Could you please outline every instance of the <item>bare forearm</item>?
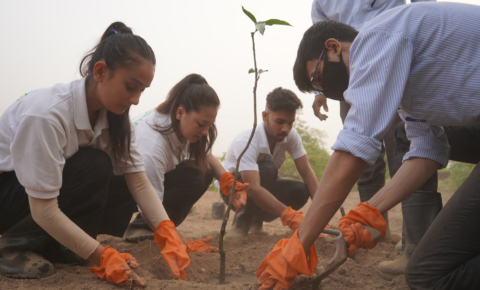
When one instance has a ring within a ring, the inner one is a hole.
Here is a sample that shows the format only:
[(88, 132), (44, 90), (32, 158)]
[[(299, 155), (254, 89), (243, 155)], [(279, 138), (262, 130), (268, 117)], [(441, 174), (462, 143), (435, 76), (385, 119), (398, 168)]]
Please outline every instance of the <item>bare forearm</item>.
[(214, 177), (218, 180), (220, 180), (221, 177), (225, 171), (224, 167), (222, 165), (218, 159), (212, 155), (211, 154), (208, 158), (209, 163), (211, 168), (212, 168), (214, 175)]
[(387, 211), (410, 195), (419, 188), (437, 171), (440, 166), (440, 164), (432, 160), (420, 158), (415, 158), (410, 160), (405, 161), (388, 184), (381, 189), (377, 194), (368, 201), (368, 203), (378, 209), (382, 213)]
[(335, 151), (329, 160), (327, 166), (321, 179), (313, 201), (299, 229), (299, 238), (302, 243), (306, 253), (316, 239), (345, 200), (353, 186), (363, 171), (366, 165), (364, 161), (347, 152), (339, 151)]
[(267, 190), (259, 185), (253, 187), (250, 185), (247, 189), (248, 194), (248, 198), (252, 200), (255, 204), (263, 210), (275, 216), (280, 217), (281, 214), (286, 207), (284, 204), (279, 201)]
[(301, 176), (307, 188), (312, 199), (313, 199), (314, 196), (318, 186), (318, 183), (316, 175), (311, 166), (307, 155), (305, 155), (295, 160), (295, 164), (297, 169)]
[(314, 197), (318, 187), (318, 182), (313, 170), (303, 178), (305, 185), (306, 185), (310, 195), (312, 199), (312, 201)]

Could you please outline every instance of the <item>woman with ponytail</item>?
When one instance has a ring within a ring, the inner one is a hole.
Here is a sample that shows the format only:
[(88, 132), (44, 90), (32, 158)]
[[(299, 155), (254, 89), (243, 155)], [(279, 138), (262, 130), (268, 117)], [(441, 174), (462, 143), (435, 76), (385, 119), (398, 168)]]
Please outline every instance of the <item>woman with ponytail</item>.
[[(182, 223), (193, 206), (206, 191), (211, 183), (214, 177), (219, 180), (224, 192), (230, 193), (233, 182), (233, 175), (225, 171), (220, 162), (210, 153), (217, 135), (215, 121), (220, 102), (216, 92), (211, 88), (203, 77), (197, 74), (189, 74), (172, 88), (165, 101), (155, 109), (133, 120), (136, 127), (136, 137), (137, 147), (144, 160), (146, 173), (161, 200), (169, 217), (177, 227)], [(154, 233), (146, 222), (142, 213), (129, 225), (123, 239), (130, 242), (135, 242), (154, 237)], [(219, 250), (206, 244), (211, 238), (186, 242), (188, 252), (213, 252)], [(247, 197), (245, 189), (248, 185), (237, 182), (234, 198), (234, 205), (238, 211), (246, 202)]]
[[(129, 253), (120, 253), (109, 246), (104, 247), (95, 239), (98, 234), (122, 235), (130, 220), (133, 211), (138, 203), (146, 221), (155, 233), (155, 239), (175, 279), (185, 279), (185, 269), (190, 263), (186, 250), (154, 189), (146, 176), (142, 158), (136, 147), (134, 130), (128, 116), (129, 106), (138, 104), (140, 96), (153, 80), (156, 62), (154, 52), (144, 39), (132, 33), (131, 29), (120, 22), (115, 22), (106, 29), (99, 43), (81, 62), (80, 71), (84, 78), (68, 83), (33, 91), (22, 97), (9, 107), (0, 118), (0, 236), (0, 273), (14, 278), (40, 278), (54, 274), (53, 263), (81, 263), (85, 259), (99, 266), (89, 269), (100, 278), (116, 284), (145, 286), (145, 280), (137, 276), (132, 270), (138, 267), (137, 261)], [(117, 190), (118, 184), (114, 174), (121, 177), (131, 191), (125, 193)]]

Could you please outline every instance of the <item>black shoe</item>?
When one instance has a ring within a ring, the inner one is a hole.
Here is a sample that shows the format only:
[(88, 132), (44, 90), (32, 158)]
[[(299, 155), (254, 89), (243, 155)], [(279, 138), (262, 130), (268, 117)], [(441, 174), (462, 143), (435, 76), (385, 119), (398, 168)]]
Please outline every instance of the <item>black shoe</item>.
[(52, 264), (41, 256), (31, 251), (10, 249), (2, 249), (0, 252), (0, 273), (8, 277), (14, 278), (35, 279), (46, 277), (54, 274), (54, 268)]
[(130, 242), (139, 242), (145, 240), (153, 240), (154, 238), (154, 233), (153, 231), (147, 223), (142, 217), (140, 213), (136, 216), (136, 217), (134, 221), (129, 224), (125, 232), (123, 237), (123, 241)]

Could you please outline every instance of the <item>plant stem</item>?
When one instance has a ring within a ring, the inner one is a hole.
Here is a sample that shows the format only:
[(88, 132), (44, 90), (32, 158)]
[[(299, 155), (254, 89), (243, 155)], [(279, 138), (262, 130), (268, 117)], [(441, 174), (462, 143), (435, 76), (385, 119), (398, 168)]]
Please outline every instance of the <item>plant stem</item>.
[(248, 148), (254, 136), (257, 124), (256, 94), (257, 89), (258, 77), (258, 73), (256, 61), (256, 57), (254, 37), (256, 31), (251, 33), (252, 41), (252, 45), (254, 62), (255, 74), (255, 82), (253, 90), (254, 102), (254, 122), (251, 134), (249, 139), (245, 147), (239, 156), (237, 160), (236, 167), (234, 174), (234, 179), (229, 199), (229, 203), (223, 219), (220, 235), (219, 246), (219, 251), (221, 258), (220, 264), (220, 268), (219, 283), (222, 284), (225, 282), (225, 259), (226, 254), (223, 245), (223, 241), (225, 233), (226, 226), (229, 218), (230, 211), (232, 207), (233, 198), (234, 196), (239, 167), (241, 159)]

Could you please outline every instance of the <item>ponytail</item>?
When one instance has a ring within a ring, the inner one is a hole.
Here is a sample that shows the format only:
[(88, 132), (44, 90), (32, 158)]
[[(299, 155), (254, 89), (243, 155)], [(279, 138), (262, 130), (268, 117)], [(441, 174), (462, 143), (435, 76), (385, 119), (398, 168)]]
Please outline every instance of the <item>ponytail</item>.
[[(106, 29), (99, 42), (82, 60), (79, 67), (80, 75), (86, 79), (86, 88), (91, 87), (94, 81), (93, 76), (94, 67), (96, 63), (103, 60), (108, 68), (113, 72), (119, 67), (125, 67), (127, 68), (144, 60), (149, 61), (155, 66), (156, 60), (154, 52), (144, 39), (137, 35), (133, 34), (132, 29), (128, 27), (122, 22), (114, 22)], [(112, 148), (112, 154), (116, 161), (131, 159), (130, 154), (130, 149), (131, 131), (129, 117), (129, 108), (123, 114), (117, 115), (109, 111), (107, 113), (107, 118), (109, 125), (109, 131), (110, 141)]]
[[(161, 114), (170, 115), (171, 123), (169, 126), (163, 127), (156, 125), (152, 128), (163, 134), (169, 134), (179, 130), (180, 121), (176, 119), (177, 108), (183, 107), (188, 115), (192, 110), (198, 113), (203, 107), (219, 107), (220, 101), (215, 91), (210, 87), (205, 79), (201, 75), (195, 74), (190, 74), (183, 79), (172, 88), (168, 94), (166, 100), (155, 109)], [(217, 130), (215, 124), (212, 124), (208, 131), (208, 136), (203, 136), (200, 140), (195, 143), (189, 143), (188, 148), (188, 156), (187, 165), (193, 167), (197, 168), (203, 172), (207, 171), (208, 165), (207, 154), (211, 151), (217, 135)]]

